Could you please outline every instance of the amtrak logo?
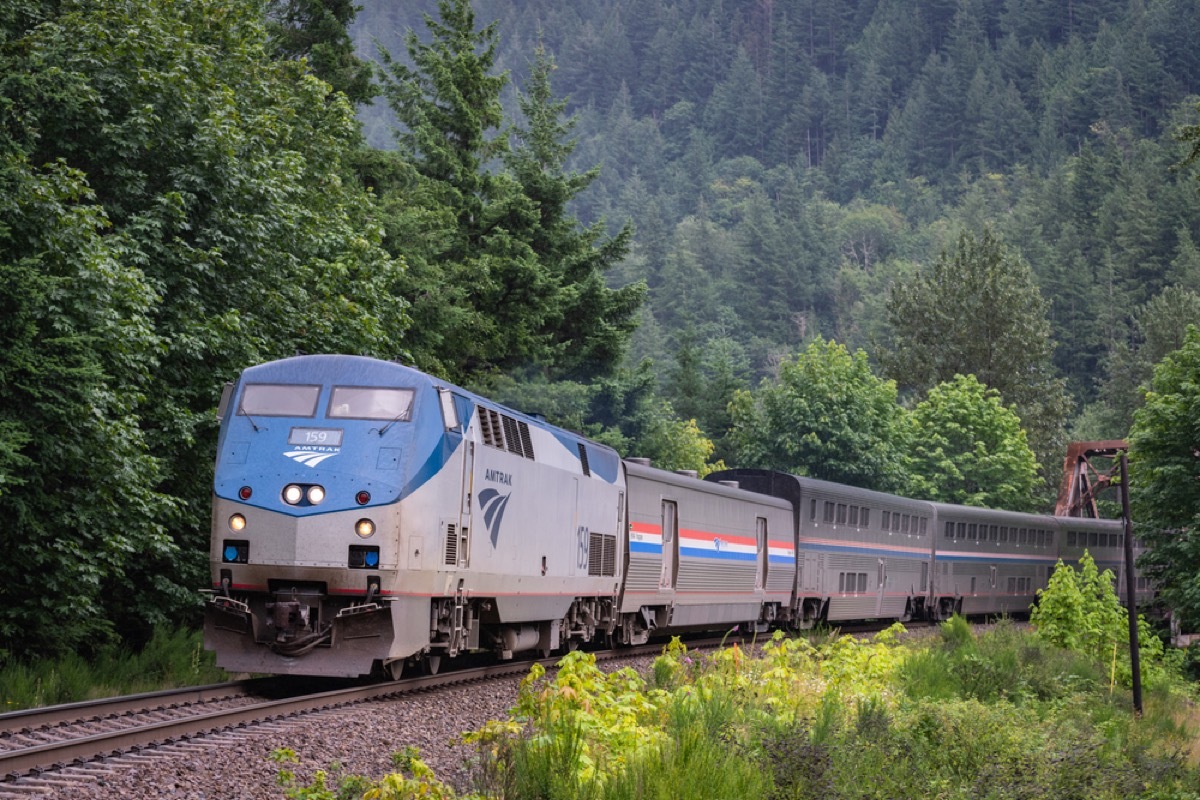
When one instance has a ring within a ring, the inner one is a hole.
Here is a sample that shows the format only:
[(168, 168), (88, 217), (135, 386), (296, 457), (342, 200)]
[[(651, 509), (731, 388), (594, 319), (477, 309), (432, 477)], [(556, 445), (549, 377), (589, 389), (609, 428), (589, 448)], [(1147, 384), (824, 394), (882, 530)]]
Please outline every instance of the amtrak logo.
[(481, 509), (484, 513), (484, 523), (490, 535), (491, 542), (494, 548), (497, 543), (499, 531), (507, 504), (512, 493), (501, 495), (496, 489), (486, 488), (479, 493), (479, 497)]
[(325, 460), (338, 454), (339, 451), (326, 452), (310, 450), (304, 450), (298, 449), (283, 453), (284, 456), (310, 468), (314, 468)]

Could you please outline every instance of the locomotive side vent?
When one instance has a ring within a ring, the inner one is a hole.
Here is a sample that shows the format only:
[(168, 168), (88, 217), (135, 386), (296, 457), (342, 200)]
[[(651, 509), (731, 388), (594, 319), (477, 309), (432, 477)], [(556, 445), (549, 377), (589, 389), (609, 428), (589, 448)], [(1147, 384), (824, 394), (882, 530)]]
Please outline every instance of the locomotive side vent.
[(591, 532), (589, 539), (589, 558), (588, 575), (593, 576), (615, 576), (616, 552), (616, 536)]
[(484, 444), (530, 459), (534, 459), (534, 450), (528, 424), (488, 408), (482, 408), (479, 416), (481, 433)]
[(447, 524), (445, 532), (445, 564), (451, 566), (458, 566), (458, 551), (459, 539), (457, 529), (458, 526), (454, 524)]
[(534, 459), (534, 452), (528, 424), (524, 422), (520, 422), (519, 427), (523, 450), (523, 455), (530, 460)]
[(490, 446), (504, 449), (504, 437), (500, 422), (500, 415), (492, 409), (482, 408), (480, 416), (480, 425), (484, 443)]
[(502, 415), (503, 426), (505, 443), (508, 451), (518, 455), (524, 455), (518, 427), (516, 420), (506, 415)]

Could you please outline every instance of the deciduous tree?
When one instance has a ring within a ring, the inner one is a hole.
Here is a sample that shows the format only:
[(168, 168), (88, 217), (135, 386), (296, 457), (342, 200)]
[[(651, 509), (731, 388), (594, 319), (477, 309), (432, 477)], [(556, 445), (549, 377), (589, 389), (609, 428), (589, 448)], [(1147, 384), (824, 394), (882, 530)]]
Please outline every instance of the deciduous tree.
[(1200, 583), (1195, 579), (1200, 572), (1200, 329), (1189, 326), (1182, 348), (1166, 356), (1156, 367), (1143, 406), (1135, 412), (1129, 439), (1129, 471), (1133, 515), (1138, 525), (1137, 534), (1147, 548), (1139, 563), (1153, 580), (1165, 605), (1175, 611), (1188, 626), (1200, 625)]
[[(1128, 652), (1128, 611), (1121, 604), (1114, 589), (1115, 578), (1111, 570), (1099, 570), (1091, 554), (1085, 551), (1077, 568), (1059, 561), (1045, 589), (1038, 590), (1038, 601), (1030, 613), (1030, 621), (1036, 628), (1039, 637), (1059, 647), (1087, 654), (1103, 664), (1114, 658), (1114, 648), (1120, 648), (1123, 657), (1119, 660), (1119, 681), (1126, 686), (1130, 684), (1132, 673)], [(1162, 642), (1140, 615), (1139, 639), (1142, 679), (1151, 683), (1177, 675), (1181, 659), (1175, 654), (1166, 652)]]
[(862, 350), (852, 353), (836, 342), (816, 340), (795, 358), (782, 363), (777, 380), (765, 380), (754, 392), (738, 391), (731, 405), (733, 424), (729, 437), (738, 465), (771, 468), (878, 490), (894, 490), (903, 486), (904, 410), (897, 402), (896, 382), (875, 377)]
[(901, 388), (923, 392), (958, 375), (975, 375), (982, 384), (999, 392), (1004, 403), (1014, 406), (1042, 465), (1055, 464), (1063, 451), (1065, 418), (1070, 407), (1063, 380), (1055, 375), (1051, 358), (1054, 347), (1047, 318), (1047, 303), (1039, 292), (1029, 264), (1003, 244), (988, 228), (978, 237), (966, 231), (960, 234), (953, 250), (944, 251), (930, 267), (895, 283), (886, 305), (894, 338), (881, 357), (886, 373), (897, 380)]
[(19, 484), (8, 484), (5, 534), (23, 543), (26, 552), (0, 566), (0, 580), (16, 592), (3, 611), (9, 623), (56, 634), (25, 640), (34, 649), (74, 648), (114, 625), (131, 634), (197, 605), (195, 590), (206, 583), (211, 476), (220, 385), (250, 363), (303, 350), (364, 352), (393, 357), (405, 325), (403, 303), (390, 291), (398, 267), (380, 247), (369, 196), (344, 176), (343, 161), (360, 140), (351, 107), (297, 62), (271, 60), (260, 5), (235, 0), (115, 2), (23, 3), (0, 14), (0, 204), (0, 264), (5, 266), (6, 341), (0, 346), (6, 443), (0, 450), (24, 465)]
[(1037, 463), (1017, 416), (1012, 410), (1003, 406), (998, 392), (987, 388), (974, 377), (958, 375), (952, 381), (935, 386), (912, 411), (912, 445), (908, 463), (911, 491), (917, 496), (942, 502), (1017, 510), (1032, 510), (1037, 479)]
[[(106, 220), (80, 173), (58, 162), (38, 168), (24, 162), (8, 126), (0, 125), (0, 340), (0, 517), (0, 546), (7, 555), (0, 565), (5, 600), (0, 606), (0, 658), (58, 654), (100, 646), (132, 619), (163, 621), (155, 588), (135, 579), (146, 565), (165, 567), (180, 554), (165, 531), (173, 503), (156, 489), (162, 471), (138, 425), (137, 413), (150, 386), (152, 355), (161, 342), (152, 332), (149, 315), (156, 297), (140, 271), (121, 269), (115, 237), (103, 237)], [(11, 62), (0, 54), (0, 73)], [(39, 84), (39, 76), (26, 76), (30, 84)]]

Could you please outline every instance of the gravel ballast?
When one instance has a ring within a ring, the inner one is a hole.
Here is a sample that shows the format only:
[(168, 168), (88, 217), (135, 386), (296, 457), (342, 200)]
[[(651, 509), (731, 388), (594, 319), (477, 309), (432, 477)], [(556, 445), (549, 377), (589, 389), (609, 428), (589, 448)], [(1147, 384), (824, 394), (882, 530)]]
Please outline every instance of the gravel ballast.
[[(475, 754), (469, 746), (455, 743), (462, 733), (476, 730), (490, 720), (504, 719), (517, 700), (521, 676), (512, 676), (321, 712), (194, 739), (184, 743), (46, 775), (38, 779), (0, 783), (0, 797), (101, 798), (204, 800), (279, 800), (285, 793), (277, 778), (281, 769), (294, 771), (297, 785), (308, 785), (317, 771), (340, 765), (343, 772), (376, 779), (395, 771), (391, 755), (414, 745), (439, 779), (461, 791), (472, 788), (469, 762)], [(600, 668), (609, 671), (628, 666), (647, 676), (654, 657), (642, 656), (603, 661)], [(271, 756), (281, 748), (296, 752), (297, 764), (279, 764)], [(920, 638), (936, 635), (937, 627), (913, 630), (905, 637)]]
[[(490, 720), (504, 719), (517, 700), (520, 675), (321, 712), (205, 737), (82, 768), (13, 783), (0, 783), (0, 797), (97, 798), (204, 800), (279, 800), (285, 794), (277, 779), (280, 769), (293, 770), (297, 785), (307, 785), (317, 771), (339, 763), (344, 773), (377, 778), (396, 771), (391, 756), (409, 746), (418, 747), (422, 760), (434, 770), (438, 778), (460, 790), (470, 788), (469, 760), (474, 756), (470, 747), (454, 743), (462, 733), (476, 730)], [(643, 672), (653, 659), (643, 657), (605, 662), (601, 667), (607, 671), (629, 665)], [(295, 752), (299, 763), (281, 765), (272, 759), (273, 752), (286, 748)]]

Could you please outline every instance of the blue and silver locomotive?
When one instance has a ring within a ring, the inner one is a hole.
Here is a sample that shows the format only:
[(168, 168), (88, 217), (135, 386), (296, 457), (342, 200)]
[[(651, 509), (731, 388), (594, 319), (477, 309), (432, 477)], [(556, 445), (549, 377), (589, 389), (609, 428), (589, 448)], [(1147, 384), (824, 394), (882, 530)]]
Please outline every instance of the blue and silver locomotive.
[(353, 676), (382, 668), (396, 676), (406, 661), (422, 659), (435, 669), (440, 658), (475, 649), (551, 651), (610, 629), (620, 589), (617, 534), (623, 527), (624, 474), (614, 450), (507, 409), (406, 366), (362, 357), (318, 355), (292, 358), (247, 369), (223, 399), (213, 502), (212, 597), (206, 608), (206, 645), (217, 652), (219, 665), (231, 671)]
[(612, 449), (399, 364), (354, 356), (315, 354), (250, 367), (224, 394), (213, 497), (212, 582), (205, 617), (205, 640), (221, 667), (237, 672), (346, 676), (374, 673), (397, 677), (408, 663), (436, 670), (442, 660), (470, 651), (490, 651), (505, 659), (522, 650), (548, 654), (598, 639), (630, 644), (689, 630), (765, 631), (773, 626), (808, 627), (818, 622), (1023, 612), (1047, 581), (1057, 559), (1077, 560), (1085, 549), (1119, 574), (1124, 532), (1118, 521), (1057, 518), (932, 503), (766, 470), (731, 470), (702, 479), (619, 458)]

